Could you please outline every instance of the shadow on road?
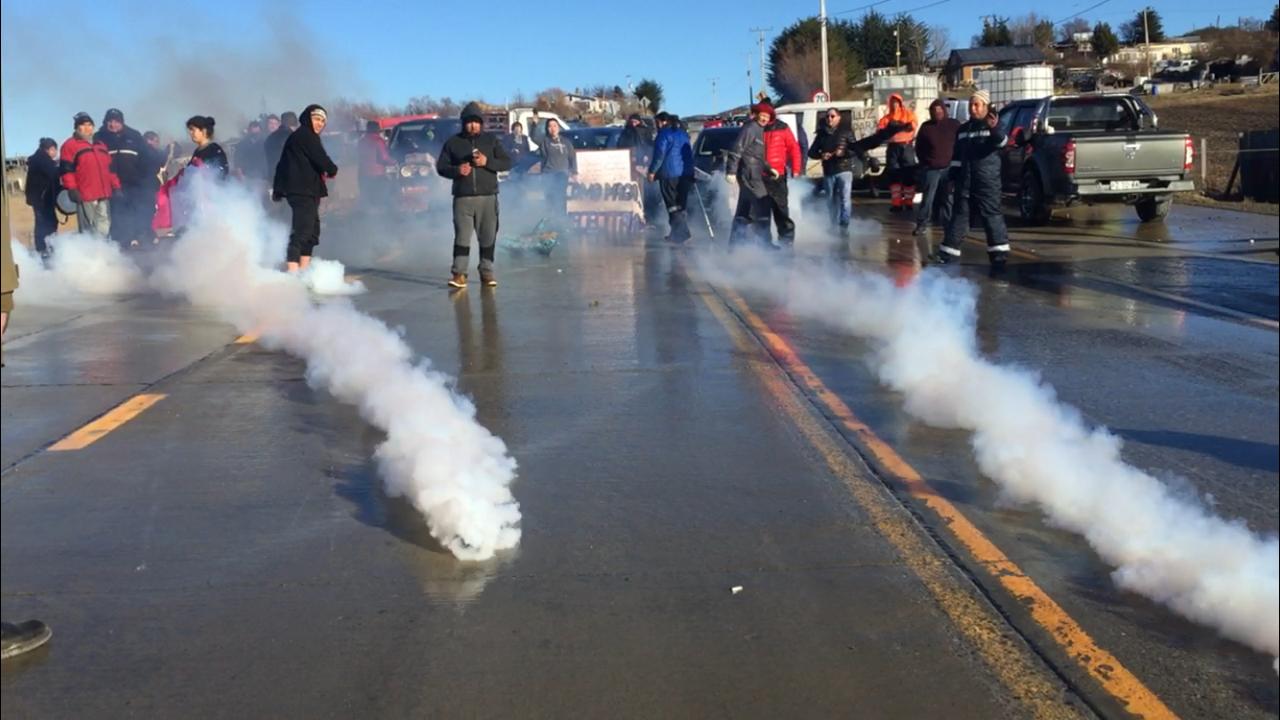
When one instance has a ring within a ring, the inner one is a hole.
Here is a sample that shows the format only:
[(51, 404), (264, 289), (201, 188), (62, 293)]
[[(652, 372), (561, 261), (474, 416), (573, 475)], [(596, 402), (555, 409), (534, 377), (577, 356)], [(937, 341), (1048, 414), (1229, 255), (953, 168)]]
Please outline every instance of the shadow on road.
[(1217, 459), (1223, 462), (1247, 469), (1255, 469), (1274, 473), (1280, 471), (1280, 446), (1271, 444), (1234, 438), (1163, 430), (1113, 429), (1114, 433), (1127, 440), (1150, 445), (1186, 450)]

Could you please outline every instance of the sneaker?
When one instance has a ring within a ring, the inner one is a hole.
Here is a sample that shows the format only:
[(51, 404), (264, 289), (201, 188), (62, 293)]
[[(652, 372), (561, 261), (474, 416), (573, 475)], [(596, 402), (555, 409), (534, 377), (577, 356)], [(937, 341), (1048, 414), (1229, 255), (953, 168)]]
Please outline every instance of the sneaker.
[(496, 287), (498, 283), (496, 275), (489, 273), (481, 274), (481, 282), (486, 287)]
[(462, 273), (453, 273), (448, 283), (449, 287), (457, 289), (464, 289), (467, 285), (467, 276)]
[(16, 625), (5, 622), (2, 625), (2, 648), (0, 648), (0, 658), (6, 659), (20, 655), (35, 649), (45, 644), (51, 637), (52, 633), (50, 628), (42, 622), (37, 620), (32, 620)]
[(916, 225), (912, 232), (912, 235), (917, 237), (926, 234), (928, 231), (928, 226), (923, 224), (919, 224), (921, 225)]
[(995, 252), (989, 254), (989, 258), (992, 268), (997, 269), (1003, 269), (1007, 263), (1008, 257), (1008, 252)]
[(928, 263), (932, 265), (947, 265), (958, 259), (949, 254), (938, 250), (928, 257)]

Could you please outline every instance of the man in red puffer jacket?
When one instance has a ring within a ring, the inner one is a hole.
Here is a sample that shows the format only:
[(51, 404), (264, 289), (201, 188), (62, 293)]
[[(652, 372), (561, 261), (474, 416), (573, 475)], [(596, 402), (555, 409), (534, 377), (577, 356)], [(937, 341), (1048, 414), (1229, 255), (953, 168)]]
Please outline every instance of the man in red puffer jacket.
[(104, 238), (109, 236), (111, 221), (109, 201), (113, 193), (121, 187), (119, 179), (111, 170), (111, 157), (105, 143), (94, 140), (94, 122), (87, 113), (81, 112), (74, 117), (74, 135), (63, 143), (60, 155), (60, 161), (63, 172), (61, 180), (70, 197), (77, 205), (77, 217), (80, 232), (94, 234)]
[(749, 226), (755, 226), (757, 238), (764, 242), (768, 240), (770, 215), (777, 225), (780, 243), (787, 244), (794, 242), (795, 224), (789, 217), (787, 174), (789, 167), (793, 175), (799, 176), (803, 170), (800, 147), (790, 127), (778, 119), (774, 108), (765, 100), (751, 107), (753, 119), (746, 124), (736, 140), (726, 167), (726, 178), (739, 185), (739, 199), (730, 241), (733, 245), (747, 240)]
[(776, 117), (772, 107), (766, 102), (762, 102), (756, 109), (768, 111), (774, 117), (764, 130), (766, 170), (768, 174), (764, 180), (770, 211), (777, 227), (780, 242), (788, 245), (794, 243), (795, 223), (789, 217), (788, 180), (788, 168), (792, 178), (803, 175), (803, 158), (796, 136), (787, 124)]

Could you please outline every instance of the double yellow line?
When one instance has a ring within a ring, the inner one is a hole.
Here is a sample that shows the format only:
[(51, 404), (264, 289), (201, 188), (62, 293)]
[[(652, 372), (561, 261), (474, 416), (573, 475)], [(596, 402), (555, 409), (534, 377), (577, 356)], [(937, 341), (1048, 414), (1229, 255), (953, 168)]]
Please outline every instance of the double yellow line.
[[(1160, 698), (1096, 641), (1055, 601), (947, 499), (935, 491), (913, 467), (857, 417), (845, 402), (828, 388), (785, 339), (771, 329), (734, 290), (717, 288), (725, 306), (705, 291), (700, 296), (741, 347), (751, 345), (740, 324), (725, 310), (728, 305), (785, 373), (811, 396), (837, 424), (855, 438), (894, 484), (937, 514), (946, 530), (977, 562), (977, 570), (996, 582), (1027, 608), (1032, 619), (1056, 642), (1062, 651), (1129, 712), (1147, 719), (1177, 717)], [(1074, 716), (1063, 703), (1060, 691), (1045, 678), (1025, 652), (1011, 646), (999, 622), (970, 595), (956, 590), (937, 564), (936, 557), (890, 502), (862, 479), (863, 475), (796, 397), (795, 386), (789, 386), (773, 373), (761, 372), (765, 385), (797, 426), (873, 519), (879, 533), (891, 543), (952, 621), (1009, 691), (1024, 702), (1035, 717)]]

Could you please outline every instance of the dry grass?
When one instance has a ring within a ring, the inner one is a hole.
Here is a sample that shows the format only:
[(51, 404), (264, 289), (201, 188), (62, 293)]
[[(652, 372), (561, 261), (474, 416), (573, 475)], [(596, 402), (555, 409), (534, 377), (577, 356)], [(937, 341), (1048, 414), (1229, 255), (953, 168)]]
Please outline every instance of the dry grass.
[[(1195, 196), (1188, 194), (1178, 197), (1179, 201), (1197, 204), (1205, 204), (1263, 213), (1278, 214), (1277, 204), (1222, 199), (1221, 195), (1225, 190), (1237, 153), (1239, 132), (1250, 130), (1268, 130), (1280, 127), (1280, 95), (1275, 84), (1261, 87), (1222, 86), (1184, 93), (1151, 97), (1146, 100), (1158, 114), (1162, 128), (1190, 132), (1195, 140), (1197, 157), (1194, 178), (1201, 193)], [(1200, 151), (1202, 137), (1207, 143), (1207, 182), (1201, 182), (1201, 165), (1205, 160)]]

